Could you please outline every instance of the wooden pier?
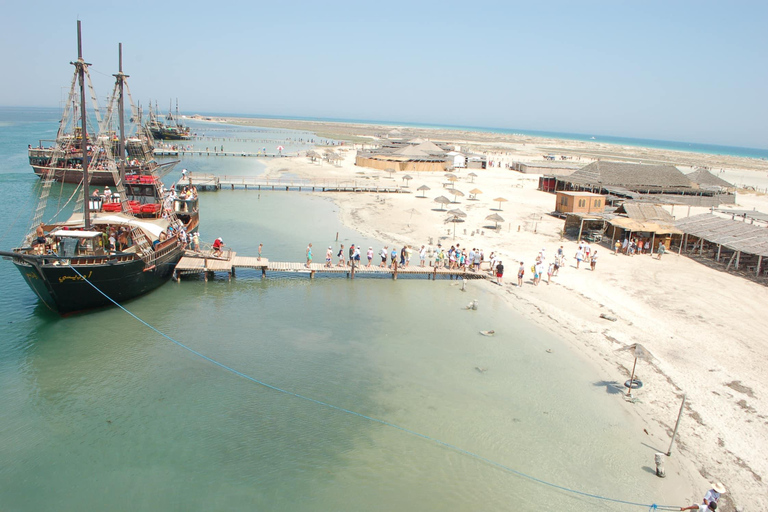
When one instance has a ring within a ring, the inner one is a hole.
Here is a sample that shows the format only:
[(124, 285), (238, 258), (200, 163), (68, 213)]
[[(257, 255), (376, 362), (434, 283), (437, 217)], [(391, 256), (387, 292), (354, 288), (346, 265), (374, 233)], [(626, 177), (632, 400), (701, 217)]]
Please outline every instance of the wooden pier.
[(491, 279), (490, 275), (482, 270), (478, 272), (431, 267), (411, 266), (399, 269), (396, 264), (394, 268), (373, 266), (369, 268), (364, 266), (334, 266), (328, 267), (323, 264), (315, 263), (308, 265), (297, 262), (271, 262), (265, 258), (237, 256), (233, 251), (227, 258), (218, 258), (189, 252), (181, 259), (174, 270), (174, 279), (178, 281), (182, 275), (202, 274), (206, 280), (217, 273), (226, 273), (230, 281), (236, 274), (237, 269), (251, 269), (260, 270), (262, 278), (268, 277), (268, 273), (280, 276), (304, 276), (313, 279), (317, 276), (344, 276), (351, 279), (358, 277), (390, 277), (395, 280), (399, 277), (423, 277), (434, 280), (438, 278), (456, 279), (460, 278), (471, 279)]
[(410, 193), (410, 188), (393, 183), (384, 184), (364, 178), (354, 179), (310, 179), (288, 178), (265, 178), (261, 176), (233, 176), (191, 173), (177, 183), (176, 187), (180, 190), (187, 186), (195, 186), (198, 191), (216, 191), (224, 189), (265, 190), (340, 192)]
[(179, 149), (157, 148), (153, 150), (154, 156), (170, 156), (174, 157), (185, 156), (213, 156), (236, 157), (277, 158), (294, 158), (301, 155), (297, 154), (271, 153), (259, 152), (229, 151), (225, 152), (221, 151), (191, 150)]

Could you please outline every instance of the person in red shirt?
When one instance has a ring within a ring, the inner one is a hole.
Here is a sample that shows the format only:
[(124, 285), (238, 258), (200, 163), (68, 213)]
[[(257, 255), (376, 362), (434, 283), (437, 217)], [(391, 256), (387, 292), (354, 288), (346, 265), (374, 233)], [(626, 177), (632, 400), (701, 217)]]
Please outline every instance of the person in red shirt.
[(213, 249), (213, 255), (217, 257), (221, 256), (222, 254), (222, 246), (224, 245), (223, 241), (219, 236), (214, 242), (212, 247)]

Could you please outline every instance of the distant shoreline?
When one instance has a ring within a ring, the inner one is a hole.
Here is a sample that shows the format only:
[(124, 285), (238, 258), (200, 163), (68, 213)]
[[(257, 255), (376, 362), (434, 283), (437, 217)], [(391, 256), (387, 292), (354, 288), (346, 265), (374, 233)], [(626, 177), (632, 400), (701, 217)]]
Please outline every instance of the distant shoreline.
[(252, 121), (269, 124), (264, 127), (274, 126), (270, 123), (297, 123), (318, 124), (326, 126), (375, 126), (387, 131), (397, 127), (406, 131), (417, 130), (440, 131), (462, 133), (482, 133), (500, 136), (517, 136), (523, 138), (573, 141), (578, 142), (591, 142), (624, 146), (631, 146), (670, 151), (677, 151), (768, 160), (768, 148), (758, 148), (720, 144), (711, 144), (691, 142), (602, 135), (594, 135), (565, 132), (556, 132), (488, 127), (403, 122), (399, 123), (390, 121), (288, 117), (254, 116), (229, 114), (219, 115), (195, 114), (200, 116), (234, 121), (238, 124), (256, 125)]
[[(480, 152), (507, 152), (513, 160), (518, 157), (521, 162), (548, 154), (597, 159), (613, 159), (651, 163), (664, 163), (689, 167), (705, 167), (713, 169), (738, 169), (768, 171), (768, 160), (752, 157), (691, 151), (683, 148), (658, 148), (594, 140), (579, 140), (477, 130), (454, 127), (421, 127), (401, 125), (404, 138), (421, 138), (452, 143)], [(196, 114), (201, 117), (186, 117), (199, 121), (217, 122), (235, 125), (298, 130), (315, 133), (318, 138), (349, 141), (358, 144), (372, 143), (377, 137), (389, 133), (395, 125), (376, 123), (310, 120), (279, 118), (218, 116)]]

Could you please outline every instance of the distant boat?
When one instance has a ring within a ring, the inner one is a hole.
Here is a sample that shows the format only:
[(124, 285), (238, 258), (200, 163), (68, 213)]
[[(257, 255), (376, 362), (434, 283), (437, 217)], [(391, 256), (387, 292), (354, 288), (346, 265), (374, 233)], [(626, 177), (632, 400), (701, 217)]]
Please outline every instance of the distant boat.
[(172, 112), (170, 106), (165, 123), (158, 118), (158, 110), (156, 106), (153, 112), (150, 101), (149, 118), (147, 126), (155, 139), (164, 140), (188, 140), (192, 138), (190, 128), (182, 125), (179, 121), (180, 117), (178, 103), (178, 98), (176, 104), (176, 111), (175, 116)]
[[(75, 128), (74, 135), (61, 137), (56, 140), (40, 140), (37, 147), (28, 147), (28, 153), (29, 163), (37, 176), (41, 178), (49, 175), (56, 181), (68, 183), (80, 183), (82, 179), (83, 154), (78, 142), (81, 137), (79, 128)], [(154, 150), (152, 138), (142, 134), (125, 140), (126, 161), (125, 168), (126, 175), (150, 175), (154, 173), (162, 177), (173, 169), (179, 160), (158, 163), (154, 158)], [(90, 171), (90, 184), (115, 186), (113, 174), (107, 169), (92, 169)], [(88, 152), (89, 160), (94, 160), (93, 149), (95, 145), (93, 140), (89, 137), (87, 146), (91, 148)], [(114, 134), (112, 148), (113, 154), (119, 155), (118, 138)]]
[(589, 138), (592, 140), (595, 140), (595, 137), (593, 136)]

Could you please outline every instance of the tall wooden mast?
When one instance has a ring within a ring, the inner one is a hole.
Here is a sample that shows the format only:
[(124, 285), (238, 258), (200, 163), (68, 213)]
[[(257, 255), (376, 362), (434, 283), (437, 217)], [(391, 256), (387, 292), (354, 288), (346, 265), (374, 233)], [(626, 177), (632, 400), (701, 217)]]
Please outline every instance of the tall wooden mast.
[(123, 73), (122, 61), (122, 43), (119, 43), (119, 73), (112, 76), (115, 76), (117, 81), (119, 98), (118, 99), (119, 131), (119, 163), (120, 179), (121, 183), (124, 183), (125, 177), (125, 163), (126, 157), (125, 153), (124, 112), (124, 82), (126, 77), (129, 76)]
[(90, 199), (88, 170), (89, 165), (87, 123), (86, 112), (85, 81), (85, 68), (88, 64), (84, 62), (82, 54), (81, 25), (81, 21), (77, 20), (77, 27), (78, 51), (78, 61), (70, 63), (76, 67), (78, 76), (80, 91), (81, 123), (81, 142), (82, 160), (84, 205), (83, 209), (84, 221), (84, 229), (89, 231), (91, 227), (89, 199)]

